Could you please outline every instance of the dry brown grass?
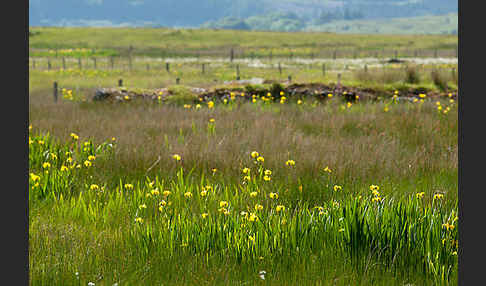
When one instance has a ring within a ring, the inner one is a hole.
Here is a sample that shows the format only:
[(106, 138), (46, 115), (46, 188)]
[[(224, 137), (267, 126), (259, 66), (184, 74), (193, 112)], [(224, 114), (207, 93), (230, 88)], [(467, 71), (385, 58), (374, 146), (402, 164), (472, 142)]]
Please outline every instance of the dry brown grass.
[[(431, 102), (419, 108), (407, 104), (393, 105), (388, 113), (383, 112), (383, 104), (355, 104), (350, 110), (340, 111), (338, 98), (329, 105), (312, 108), (308, 106), (298, 107), (294, 105), (280, 106), (262, 111), (256, 105), (244, 104), (233, 110), (218, 108), (211, 110), (204, 108), (197, 111), (174, 106), (157, 106), (140, 103), (120, 104), (59, 102), (43, 101), (40, 94), (32, 94), (30, 100), (30, 122), (36, 129), (45, 131), (62, 140), (67, 139), (72, 131), (79, 134), (82, 139), (91, 138), (99, 142), (115, 137), (118, 145), (115, 161), (104, 163), (107, 172), (119, 172), (127, 175), (144, 173), (160, 156), (161, 160), (151, 169), (151, 174), (171, 174), (176, 170), (171, 155), (175, 153), (182, 155), (184, 165), (210, 173), (210, 168), (216, 168), (228, 178), (238, 178), (242, 168), (250, 164), (249, 153), (255, 149), (265, 157), (265, 165), (278, 176), (288, 176), (284, 161), (292, 159), (298, 162), (294, 177), (317, 177), (323, 175), (322, 168), (328, 166), (334, 170), (333, 174), (338, 178), (369, 180), (379, 180), (385, 178), (410, 178), (426, 173), (457, 170), (457, 123), (456, 110), (445, 116), (438, 115)], [(208, 118), (215, 118), (215, 135), (207, 134)]]
[(352, 73), (355, 79), (361, 82), (374, 82), (378, 83), (387, 84), (402, 82), (404, 81), (406, 77), (405, 73), (402, 69), (386, 68), (381, 69), (368, 69), (367, 71), (363, 70), (356, 70)]

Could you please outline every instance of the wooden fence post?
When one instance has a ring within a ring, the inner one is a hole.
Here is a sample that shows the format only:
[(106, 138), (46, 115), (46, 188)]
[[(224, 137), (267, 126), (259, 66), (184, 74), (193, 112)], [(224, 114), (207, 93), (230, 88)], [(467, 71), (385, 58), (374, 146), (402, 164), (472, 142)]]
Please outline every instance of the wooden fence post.
[(54, 102), (57, 102), (58, 94), (58, 83), (56, 82), (54, 82), (53, 87), (54, 91), (53, 89)]
[(166, 70), (169, 74), (170, 70), (169, 62), (166, 62)]
[(120, 79), (118, 81), (118, 86), (121, 87), (123, 86), (123, 81), (124, 80)]
[(202, 63), (202, 74), (205, 74), (205, 63)]

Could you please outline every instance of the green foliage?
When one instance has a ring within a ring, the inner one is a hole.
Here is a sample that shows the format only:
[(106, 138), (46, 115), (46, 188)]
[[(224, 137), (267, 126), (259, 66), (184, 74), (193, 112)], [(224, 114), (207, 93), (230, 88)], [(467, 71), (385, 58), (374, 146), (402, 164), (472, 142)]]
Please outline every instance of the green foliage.
[(253, 30), (279, 31), (291, 32), (298, 31), (303, 29), (305, 25), (305, 20), (300, 18), (295, 13), (291, 12), (284, 13), (280, 12), (275, 13), (271, 13), (263, 15), (249, 17), (245, 21), (249, 27)]
[[(363, 35), (357, 34), (349, 35), (326, 33), (319, 33), (297, 32), (293, 33), (264, 31), (196, 29), (147, 28), (143, 29), (127, 28), (73, 28), (37, 27), (33, 29), (40, 32), (39, 36), (32, 37), (29, 41), (29, 51), (31, 55), (41, 55), (55, 57), (56, 51), (85, 48), (85, 53), (91, 52), (114, 51), (125, 58), (115, 58), (115, 64), (122, 60), (126, 62), (130, 45), (133, 49), (131, 55), (136, 56), (162, 57), (199, 56), (205, 55), (228, 58), (231, 46), (235, 49), (235, 58), (263, 57), (268, 58), (270, 52), (276, 57), (309, 57), (310, 53), (327, 57), (331, 57), (330, 53), (338, 48), (339, 57), (352, 57), (356, 50), (361, 50), (369, 53), (362, 53), (358, 57), (372, 57), (374, 51), (380, 52), (384, 49), (395, 49), (399, 51), (407, 50), (410, 45), (419, 50), (454, 50), (458, 41), (457, 35)], [(113, 38), (117, 39), (115, 44)]]
[(248, 30), (252, 28), (244, 21), (240, 19), (232, 17), (226, 17), (214, 22), (209, 22), (206, 24), (204, 24), (200, 27), (204, 28), (221, 29), (242, 30)]
[(105, 57), (111, 57), (120, 55), (116, 50), (110, 49), (89, 49), (85, 48), (63, 49), (59, 49), (55, 48), (53, 49), (37, 51), (29, 51), (29, 57), (61, 57), (82, 58)]
[(408, 83), (412, 84), (416, 84), (420, 83), (420, 75), (416, 67), (412, 66), (407, 66), (406, 69), (406, 75), (405, 82)]
[[(194, 179), (188, 166), (175, 160), (178, 170), (176, 178), (145, 177), (135, 181), (121, 181), (116, 185), (106, 185), (95, 182), (89, 172), (102, 171), (96, 162), (101, 159), (109, 160), (113, 144), (107, 141), (98, 146), (89, 141), (82, 143), (76, 138), (62, 144), (52, 141), (49, 136), (31, 134), (29, 166), (29, 209), (32, 214), (42, 210), (46, 203), (50, 205), (49, 217), (54, 221), (69, 221), (80, 228), (91, 228), (91, 235), (100, 238), (104, 232), (116, 234), (117, 243), (130, 251), (124, 258), (120, 248), (106, 240), (98, 240), (99, 244), (131, 267), (144, 264), (156, 257), (160, 263), (170, 263), (181, 257), (211, 257), (218, 264), (229, 258), (244, 266), (257, 265), (262, 258), (278, 263), (268, 270), (277, 271), (282, 270), (278, 264), (281, 259), (308, 259), (313, 256), (322, 262), (330, 258), (332, 249), (358, 273), (362, 273), (370, 261), (386, 265), (382, 271), (390, 274), (423, 276), (426, 280), (447, 283), (457, 277), (457, 200), (451, 208), (440, 193), (431, 192), (412, 194), (404, 198), (382, 196), (379, 186), (372, 185), (360, 196), (347, 195), (336, 189), (336, 181), (331, 174), (320, 180), (318, 188), (331, 193), (331, 198), (315, 206), (300, 200), (289, 200), (286, 181), (266, 182), (261, 178), (266, 168), (264, 163), (255, 161), (248, 174), (250, 179), (239, 185), (228, 185), (209, 178)], [(57, 236), (58, 232), (50, 233), (51, 239), (42, 239), (43, 233), (38, 227), (39, 217), (30, 215), (29, 271), (33, 280), (42, 281), (52, 279), (52, 273), (40, 271), (48, 259), (65, 262), (52, 264), (57, 273), (66, 271), (65, 266), (74, 269), (65, 283), (76, 282), (75, 269), (80, 267), (85, 278), (99, 272), (101, 267), (107, 270), (112, 267), (103, 256), (89, 257), (67, 256), (75, 240), (82, 239), (82, 233), (69, 234), (70, 240), (62, 244)], [(76, 167), (60, 170), (64, 165)], [(88, 167), (82, 160), (93, 162)], [(271, 198), (270, 192), (279, 196)], [(83, 263), (75, 265), (75, 259)], [(49, 154), (60, 154), (56, 158)], [(69, 161), (71, 154), (75, 161)]]
[(441, 90), (441, 91), (445, 91), (448, 89), (447, 80), (448, 82), (447, 76), (444, 75), (444, 74), (437, 70), (432, 70), (431, 73), (431, 77), (435, 86)]
[(324, 23), (317, 23), (309, 25), (304, 29), (308, 31), (323, 31), (335, 33), (364, 34), (426, 34), (457, 35), (458, 27), (458, 14), (455, 13), (441, 15), (413, 16), (399, 18), (373, 19), (337, 20)]
[[(197, 27), (212, 20), (212, 24), (223, 28), (240, 29), (248, 25), (253, 29), (292, 31), (308, 28), (310, 23), (314, 22), (319, 25), (324, 23), (331, 24), (338, 21), (345, 21), (362, 18), (373, 20), (381, 19), (405, 18), (428, 15), (442, 15), (448, 13), (457, 13), (458, 9), (457, 1), (449, 0), (426, 0), (418, 2), (413, 0), (395, 1), (361, 0), (344, 0), (340, 2), (307, 0), (300, 1), (292, 0), (241, 0), (237, 1), (219, 0), (200, 1), (196, 2), (175, 0), (151, 1), (140, 1), (92, 0), (76, 1), (76, 9), (72, 9), (72, 1), (50, 0), (30, 1), (29, 10), (29, 23), (33, 26), (107, 26), (122, 27), (126, 25), (140, 27)], [(425, 30), (414, 30), (420, 33), (442, 33), (445, 27), (424, 25)], [(446, 19), (441, 25), (457, 30), (457, 20)], [(410, 27), (406, 23), (396, 27), (402, 32), (407, 32)], [(297, 19), (287, 16), (292, 13), (298, 14), (301, 19)], [(357, 31), (354, 24), (350, 23), (349, 31)], [(242, 19), (232, 23), (231, 17)], [(380, 30), (384, 28), (375, 24), (375, 28)], [(47, 12), (48, 7), (57, 7)], [(267, 18), (273, 18), (270, 23)]]
[(168, 90), (171, 95), (167, 98), (167, 103), (172, 104), (180, 105), (187, 104), (192, 104), (197, 101), (198, 97), (193, 93), (191, 91), (188, 87), (181, 85), (174, 85), (168, 87)]

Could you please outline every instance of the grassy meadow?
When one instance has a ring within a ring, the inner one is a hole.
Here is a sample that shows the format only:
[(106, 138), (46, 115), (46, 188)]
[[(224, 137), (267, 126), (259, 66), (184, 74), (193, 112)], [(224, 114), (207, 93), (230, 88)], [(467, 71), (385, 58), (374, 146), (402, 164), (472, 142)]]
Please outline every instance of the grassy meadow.
[[(457, 82), (449, 71), (452, 66), (443, 67), (444, 74), (432, 76), (429, 71), (419, 70), (420, 82), (409, 83), (403, 67), (397, 67), (393, 79), (391, 65), (386, 73), (374, 72), (373, 67), (363, 76), (361, 70), (330, 65), (324, 76), (320, 65), (294, 64), (292, 73), (294, 82), (335, 82), (339, 72), (344, 85), (380, 88), (381, 100), (348, 102), (338, 93), (324, 101), (287, 94), (274, 102), (260, 98), (248, 100), (236, 93), (226, 101), (195, 101), (187, 94), (190, 87), (215, 88), (234, 78), (234, 63), (216, 63), (202, 75), (199, 62), (172, 62), (171, 72), (164, 71), (164, 63), (147, 59), (135, 68), (77, 68), (74, 61), (67, 70), (39, 68), (41, 55), (35, 69), (30, 61), (29, 88), (29, 285), (282, 285), (455, 285), (457, 280), (458, 120), (456, 91)], [(123, 78), (124, 86), (135, 89), (168, 87), (175, 90), (174, 100), (152, 101), (137, 99), (115, 102), (91, 101), (95, 88), (115, 86), (119, 78)], [(242, 78), (258, 77), (283, 82), (287, 76), (272, 68), (242, 65)], [(46, 38), (48, 33), (71, 37), (70, 29), (36, 28), (42, 32), (30, 38), (31, 47), (45, 47), (60, 37)], [(99, 33), (79, 34), (78, 42), (65, 41), (66, 49), (106, 38), (114, 29), (99, 29)], [(195, 31), (138, 29), (123, 32), (119, 35), (135, 38), (151, 33), (200, 33)], [(398, 99), (403, 87), (423, 87), (427, 91), (412, 101)], [(57, 102), (53, 101), (51, 84), (57, 80), (61, 91)], [(251, 37), (242, 32), (236, 36), (255, 43), (260, 31)], [(218, 35), (222, 39), (227, 36), (225, 31), (204, 31)], [(182, 84), (173, 84), (178, 72), (182, 73)], [(441, 89), (437, 77), (448, 84), (446, 91)], [(307, 33), (301, 33), (302, 43), (306, 43)], [(442, 96), (430, 96), (440, 90)], [(439, 66), (424, 65), (432, 70)]]
[(29, 56), (57, 56), (62, 55), (61, 50), (79, 49), (73, 52), (75, 56), (98, 56), (117, 55), (126, 56), (130, 53), (133, 56), (164, 57), (178, 56), (183, 57), (190, 56), (229, 57), (231, 48), (233, 48), (235, 57), (243, 58), (294, 57), (325, 57), (332, 58), (335, 51), (337, 57), (370, 57), (376, 55), (383, 57), (389, 57), (394, 55), (395, 50), (399, 52), (401, 56), (414, 56), (415, 52), (420, 56), (433, 57), (437, 49), (437, 56), (452, 57), (457, 55), (455, 51), (458, 43), (458, 35), (400, 35), (352, 34), (338, 34), (322, 32), (276, 32), (203, 29), (138, 28), (98, 28), (60, 27), (30, 27), (34, 35), (29, 37)]

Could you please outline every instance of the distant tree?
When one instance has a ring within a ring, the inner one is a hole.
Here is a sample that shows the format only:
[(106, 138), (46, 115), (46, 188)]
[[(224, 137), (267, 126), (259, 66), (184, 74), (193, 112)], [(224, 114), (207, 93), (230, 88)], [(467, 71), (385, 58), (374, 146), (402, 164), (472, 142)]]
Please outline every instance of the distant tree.
[(209, 28), (225, 29), (240, 30), (248, 30), (252, 28), (241, 19), (234, 17), (225, 17), (220, 20), (216, 21), (209, 22), (204, 25), (204, 27)]

